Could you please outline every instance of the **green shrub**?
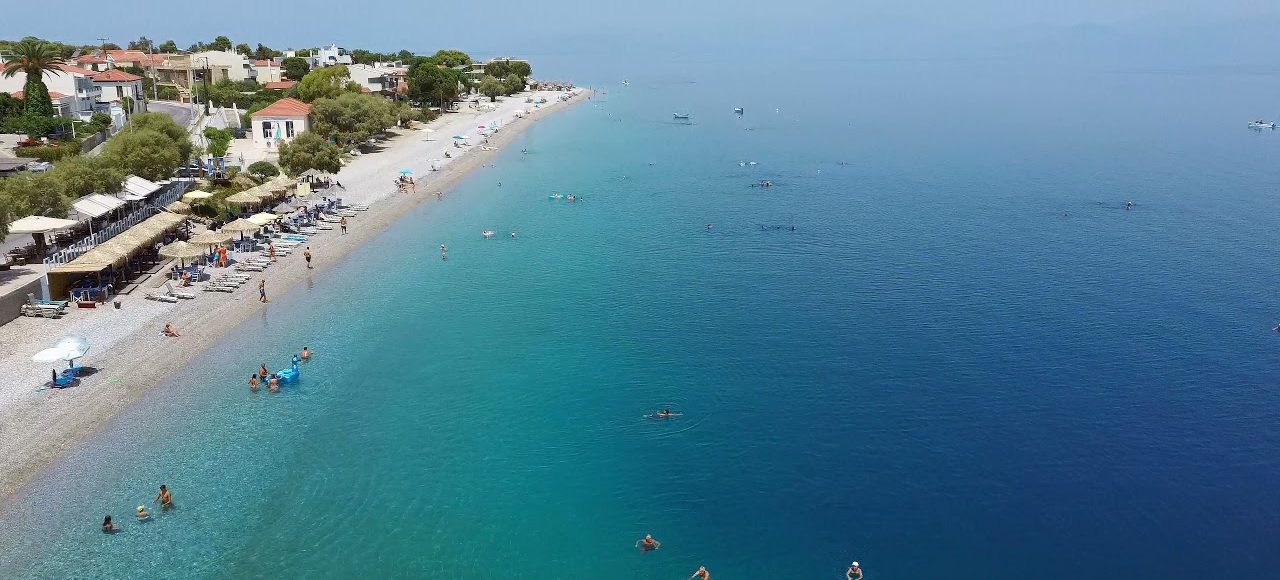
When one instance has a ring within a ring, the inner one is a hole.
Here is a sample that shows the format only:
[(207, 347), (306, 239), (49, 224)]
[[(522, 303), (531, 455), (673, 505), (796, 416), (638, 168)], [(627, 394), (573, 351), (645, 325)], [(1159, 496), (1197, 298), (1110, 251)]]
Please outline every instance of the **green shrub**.
[(59, 142), (55, 145), (33, 146), (15, 147), (15, 155), (19, 157), (30, 157), (39, 159), (43, 161), (53, 162), (61, 159), (79, 154), (80, 150), (79, 143), (75, 142)]
[(247, 169), (249, 173), (259, 177), (267, 178), (279, 175), (280, 171), (274, 164), (266, 161), (259, 161), (251, 164)]

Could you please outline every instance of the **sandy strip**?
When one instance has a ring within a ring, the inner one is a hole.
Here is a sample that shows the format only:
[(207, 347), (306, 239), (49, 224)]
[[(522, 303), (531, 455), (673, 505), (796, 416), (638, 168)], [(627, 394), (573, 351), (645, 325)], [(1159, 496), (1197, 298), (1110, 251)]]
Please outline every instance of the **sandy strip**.
[[(263, 308), (256, 291), (257, 280), (266, 279), (269, 296), (280, 296), (309, 276), (299, 251), (258, 273), (232, 294), (192, 290), (198, 298), (170, 304), (144, 300), (141, 288), (122, 300), (122, 309), (74, 310), (61, 320), (22, 317), (0, 328), (0, 497), (4, 503), (18, 499), (21, 488), (41, 470), (94, 434), (174, 369), (180, 369), (205, 352), (214, 342)], [(370, 209), (350, 219), (349, 236), (335, 230), (322, 232), (312, 238), (314, 274), (327, 269), (438, 191), (447, 191), (470, 171), (487, 163), (497, 149), (509, 144), (523, 129), (567, 104), (556, 99), (561, 93), (542, 92), (549, 102), (537, 109), (523, 102), (525, 94), (501, 103), (494, 112), (478, 112), (468, 109), (432, 122), (433, 133), (403, 130), (379, 152), (357, 157), (336, 177), (347, 189), (336, 193), (349, 203), (370, 203)], [(30, 356), (67, 334), (83, 335), (93, 347), (81, 364), (102, 369), (74, 388), (37, 390), (37, 386), (49, 380), (52, 365), (32, 362)], [(401, 168), (413, 169), (418, 183), (416, 194), (399, 195), (392, 182)], [(500, 121), (502, 128), (488, 140), (492, 150), (482, 149), (476, 125)], [(469, 135), (473, 147), (454, 149), (451, 137), (455, 132)], [(183, 333), (179, 338), (163, 338), (158, 331), (168, 321)], [(454, 157), (430, 173), (431, 160), (440, 158), (447, 149)], [(585, 101), (591, 93), (585, 90), (568, 102)], [(513, 122), (517, 109), (532, 110)]]

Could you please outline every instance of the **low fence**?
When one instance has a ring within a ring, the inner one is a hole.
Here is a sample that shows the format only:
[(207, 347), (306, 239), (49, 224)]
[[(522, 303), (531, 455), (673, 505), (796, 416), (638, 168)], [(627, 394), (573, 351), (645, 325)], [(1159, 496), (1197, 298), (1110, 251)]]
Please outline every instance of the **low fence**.
[(191, 181), (180, 180), (171, 182), (161, 191), (148, 200), (146, 204), (117, 221), (110, 224), (99, 231), (45, 258), (44, 263), (50, 266), (70, 262), (94, 247), (108, 240), (161, 211), (164, 207), (180, 198), (190, 186)]
[(106, 141), (112, 134), (112, 130), (108, 129), (92, 135), (84, 139), (81, 143), (81, 151), (87, 153)]

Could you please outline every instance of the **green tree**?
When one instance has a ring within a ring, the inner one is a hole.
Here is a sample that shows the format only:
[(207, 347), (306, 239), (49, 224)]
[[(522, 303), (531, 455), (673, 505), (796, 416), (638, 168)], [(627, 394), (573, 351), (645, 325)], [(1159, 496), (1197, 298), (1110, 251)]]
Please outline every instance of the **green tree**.
[(309, 103), (322, 98), (334, 98), (345, 92), (360, 92), (360, 86), (350, 80), (349, 71), (345, 65), (318, 68), (306, 74), (295, 88), (299, 99)]
[(14, 98), (8, 93), (0, 92), (0, 124), (2, 124), (6, 118), (19, 115), (24, 111), (24, 105), (22, 101)]
[(3, 64), (3, 76), (9, 78), (23, 72), (26, 76), (24, 87), (24, 108), (27, 113), (43, 116), (54, 116), (54, 110), (47, 87), (43, 81), (43, 75), (47, 71), (53, 74), (62, 74), (60, 67), (67, 60), (59, 54), (57, 47), (44, 41), (23, 39), (13, 47), (12, 53)]
[(129, 42), (127, 46), (128, 50), (138, 50), (144, 52), (153, 52), (155, 48), (154, 42), (144, 36), (140, 36), (137, 40)]
[(489, 76), (492, 76), (499, 79), (502, 79), (512, 72), (510, 60), (494, 60), (484, 65), (484, 73)]
[(492, 76), (487, 75), (479, 82), (478, 91), (491, 99), (491, 102), (495, 101), (497, 96), (506, 94), (506, 87), (502, 81)]
[[(151, 129), (126, 129), (109, 140), (101, 156), (104, 160), (125, 172), (151, 180), (168, 179), (186, 158), (174, 145), (173, 140), (161, 132)], [(190, 146), (188, 141), (188, 156)]]
[(100, 48), (103, 50), (120, 50), (123, 48), (115, 43), (110, 42), (106, 42), (99, 47), (93, 47), (96, 48)]
[[(47, 172), (36, 174), (27, 173), (0, 180), (0, 206), (7, 207), (11, 217), (19, 217), (29, 215), (42, 215), (54, 217), (64, 217), (70, 207), (70, 201), (62, 194), (62, 189), (55, 184), (51, 175)], [(7, 222), (5, 232), (7, 233)]]
[(253, 49), (246, 43), (240, 43), (235, 46), (235, 52), (242, 55), (249, 56), (253, 56)]
[(432, 58), (437, 63), (450, 68), (466, 64), (470, 64), (472, 61), (471, 57), (466, 53), (458, 50), (438, 50)]
[(93, 193), (101, 193), (108, 194), (120, 191), (126, 175), (117, 167), (101, 159), (82, 156), (75, 156), (58, 161), (48, 173), (52, 177), (52, 181), (66, 198), (73, 199)]
[(306, 59), (298, 57), (289, 57), (282, 60), (281, 66), (284, 76), (291, 80), (300, 81), (308, 74), (310, 67)]
[(260, 43), (258, 43), (256, 48), (253, 53), (254, 58), (261, 60), (267, 60), (279, 56), (279, 52), (272, 49)]
[(509, 74), (503, 81), (506, 88), (506, 94), (512, 95), (523, 90), (525, 85), (525, 80), (514, 72)]
[(234, 136), (234, 131), (230, 129), (221, 129), (213, 127), (206, 127), (202, 133), (208, 141), (207, 153), (214, 157), (224, 157)]
[(192, 145), (185, 128), (179, 125), (169, 116), (163, 113), (142, 113), (134, 116), (124, 132), (146, 130), (155, 130), (172, 141), (172, 146), (179, 155), (180, 162), (184, 162), (191, 157)]
[(459, 84), (463, 78), (461, 72), (446, 68), (440, 68), (433, 59), (420, 59), (411, 66), (407, 75), (408, 91), (408, 96), (423, 103), (431, 103), (441, 107), (446, 107), (458, 98), (459, 92)]
[(257, 161), (248, 166), (247, 171), (251, 174), (261, 178), (275, 177), (280, 173), (279, 169), (272, 163), (265, 161)]
[(208, 50), (225, 51), (231, 51), (233, 47), (231, 40), (227, 36), (219, 35), (212, 42), (207, 45)]
[(341, 152), (337, 146), (312, 132), (308, 131), (301, 134), (291, 142), (283, 143), (279, 148), (279, 161), (281, 166), (290, 175), (297, 175), (309, 169), (315, 169), (332, 173), (337, 173), (341, 168)]
[(395, 125), (398, 119), (391, 102), (377, 96), (355, 93), (344, 93), (334, 98), (319, 99), (312, 103), (310, 131), (324, 137), (331, 137), (339, 147), (345, 148), (363, 142), (383, 130)]
[(179, 50), (175, 42), (171, 39), (161, 44), (157, 47), (157, 52), (168, 53), (175, 53)]
[(532, 74), (531, 66), (528, 62), (518, 61), (511, 61), (510, 66), (511, 72), (527, 80)]

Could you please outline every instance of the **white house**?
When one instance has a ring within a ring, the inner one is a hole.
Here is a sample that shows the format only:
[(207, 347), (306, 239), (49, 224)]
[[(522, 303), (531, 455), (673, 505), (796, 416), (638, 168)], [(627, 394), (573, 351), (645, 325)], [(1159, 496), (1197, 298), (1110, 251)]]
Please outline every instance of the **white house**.
[(118, 69), (111, 69), (97, 74), (92, 77), (93, 83), (100, 88), (100, 101), (110, 103), (116, 102), (120, 103), (122, 108), (129, 109), (129, 114), (147, 112), (147, 100), (142, 88), (142, 77), (128, 73)]
[(259, 84), (265, 85), (268, 83), (283, 81), (281, 65), (274, 59), (260, 59), (253, 62), (250, 71), (250, 76), (256, 80)]
[(316, 50), (309, 59), (310, 68), (326, 67), (340, 64), (351, 65), (352, 61), (350, 53), (347, 49), (339, 47), (335, 43), (327, 47), (322, 47)]
[(217, 82), (225, 79), (233, 81), (243, 81), (252, 77), (254, 61), (248, 57), (239, 53), (224, 51), (205, 51), (189, 54), (189, 66), (196, 72), (209, 68), (211, 75), (210, 82)]
[[(86, 120), (93, 112), (105, 108), (99, 105), (102, 95), (101, 88), (93, 82), (93, 78), (98, 72), (69, 65), (59, 65), (60, 72), (45, 71), (42, 78), (51, 95), (58, 93), (64, 96), (55, 100), (55, 105), (60, 115)], [(26, 79), (25, 74), (20, 73), (10, 77), (0, 76), (0, 91), (12, 94), (22, 91)]]
[(251, 115), (251, 131), (254, 144), (259, 148), (274, 150), (282, 143), (290, 141), (309, 129), (309, 121), (310, 105), (294, 98), (284, 98)]
[(376, 63), (372, 65), (364, 64), (351, 64), (347, 66), (351, 80), (359, 84), (368, 92), (377, 94), (385, 92), (390, 93), (395, 92), (405, 80), (407, 69), (401, 67), (393, 66), (394, 63)]

